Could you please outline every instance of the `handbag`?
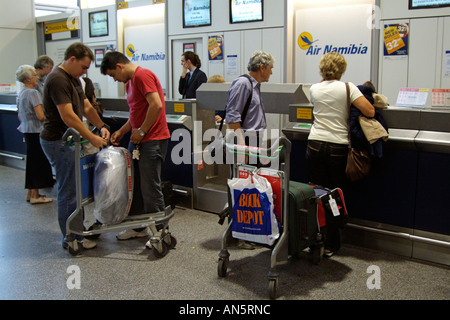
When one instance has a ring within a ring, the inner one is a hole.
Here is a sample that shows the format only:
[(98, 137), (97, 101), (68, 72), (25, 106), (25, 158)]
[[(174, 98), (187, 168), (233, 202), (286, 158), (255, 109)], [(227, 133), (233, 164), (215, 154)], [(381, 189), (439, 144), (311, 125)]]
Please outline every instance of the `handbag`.
[[(347, 158), (347, 163), (345, 171), (347, 177), (350, 181), (355, 182), (361, 180), (365, 178), (369, 175), (371, 167), (371, 159), (369, 154), (367, 150), (363, 149), (357, 149), (352, 146), (351, 142), (350, 123), (348, 136), (349, 142), (349, 148)], [(349, 115), (350, 120), (350, 107), (351, 107), (349, 86), (346, 81), (347, 103)]]

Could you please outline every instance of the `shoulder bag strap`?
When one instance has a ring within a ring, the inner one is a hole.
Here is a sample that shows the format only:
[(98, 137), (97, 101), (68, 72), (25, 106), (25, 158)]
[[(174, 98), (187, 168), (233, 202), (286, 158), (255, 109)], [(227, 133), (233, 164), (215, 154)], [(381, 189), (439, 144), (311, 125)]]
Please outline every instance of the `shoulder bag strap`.
[(348, 131), (349, 149), (351, 146), (351, 137), (350, 120), (350, 112), (351, 106), (350, 95), (350, 91), (348, 82), (345, 83), (346, 89), (346, 97), (348, 113)]
[[(241, 115), (241, 128), (244, 121), (250, 105), (252, 99), (253, 89), (253, 84), (251, 79), (249, 75), (245, 74), (244, 74), (239, 77), (246, 77), (249, 81), (251, 85), (251, 88), (250, 95), (248, 98), (244, 107), (243, 113)], [(220, 123), (219, 127), (219, 131), (221, 131), (223, 126), (224, 120), (225, 117), (223, 117)], [(225, 110), (226, 112), (226, 107)]]
[(250, 94), (244, 107), (243, 111), (241, 115), (241, 128), (243, 124), (247, 114), (252, 98), (253, 90), (253, 84), (250, 76), (246, 74), (244, 74), (240, 76), (242, 77), (246, 77), (249, 81), (251, 86), (251, 89)]

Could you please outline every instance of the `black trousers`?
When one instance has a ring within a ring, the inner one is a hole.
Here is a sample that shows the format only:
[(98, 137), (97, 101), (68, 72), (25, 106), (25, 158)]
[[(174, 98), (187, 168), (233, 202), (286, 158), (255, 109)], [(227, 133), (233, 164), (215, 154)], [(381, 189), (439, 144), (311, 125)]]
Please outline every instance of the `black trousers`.
[[(346, 181), (345, 170), (347, 161), (348, 145), (331, 143), (327, 142), (312, 140), (308, 141), (306, 154), (308, 174), (308, 181), (313, 184), (332, 189), (339, 187), (345, 192), (346, 186)], [(325, 248), (335, 252), (340, 249), (340, 228), (342, 223), (340, 219), (333, 219), (333, 217), (327, 217), (326, 223), (327, 225), (324, 231), (326, 237), (325, 244)]]
[(26, 160), (25, 183), (25, 189), (36, 189), (53, 187), (55, 182), (53, 178), (51, 165), (48, 160), (41, 147), (39, 137), (39, 133), (24, 133), (24, 136), (26, 144)]

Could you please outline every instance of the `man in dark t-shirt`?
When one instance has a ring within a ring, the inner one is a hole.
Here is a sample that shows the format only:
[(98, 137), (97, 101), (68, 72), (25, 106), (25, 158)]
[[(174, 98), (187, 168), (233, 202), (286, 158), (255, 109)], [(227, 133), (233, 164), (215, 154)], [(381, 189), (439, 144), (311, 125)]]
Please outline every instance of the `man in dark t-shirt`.
[[(44, 88), (43, 107), (46, 119), (40, 136), (41, 146), (55, 171), (58, 188), (57, 193), (57, 202), (58, 220), (63, 237), (62, 242), (63, 248), (68, 248), (65, 240), (67, 219), (76, 209), (75, 155), (73, 146), (69, 146), (62, 140), (62, 136), (69, 127), (78, 131), (83, 138), (89, 140), (94, 147), (103, 147), (107, 145), (110, 133), (84, 94), (79, 78), (86, 73), (94, 57), (92, 51), (82, 43), (76, 42), (67, 48), (63, 63), (52, 71), (47, 77)], [(95, 135), (85, 127), (82, 121), (83, 115), (100, 130), (101, 136)], [(96, 246), (95, 242), (84, 239), (79, 235), (75, 238), (82, 243), (83, 247), (88, 249)], [(73, 222), (79, 229), (83, 231), (83, 216)]]

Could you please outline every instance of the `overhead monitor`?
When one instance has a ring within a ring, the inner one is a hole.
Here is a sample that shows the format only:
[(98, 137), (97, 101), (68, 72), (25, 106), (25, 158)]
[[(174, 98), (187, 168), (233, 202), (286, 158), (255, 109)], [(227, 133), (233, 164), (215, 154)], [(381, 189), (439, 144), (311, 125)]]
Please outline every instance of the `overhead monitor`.
[(243, 23), (250, 22), (263, 21), (263, 0), (230, 0), (230, 23)]
[(211, 0), (183, 0), (183, 28), (197, 27), (204, 26), (211, 26)]
[(450, 0), (409, 0), (409, 9), (420, 9), (433, 8), (446, 7), (450, 6)]
[(107, 36), (109, 35), (108, 20), (108, 10), (102, 10), (104, 11), (90, 12), (89, 15), (89, 36), (92, 37), (100, 37)]

